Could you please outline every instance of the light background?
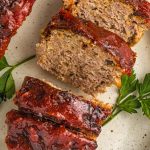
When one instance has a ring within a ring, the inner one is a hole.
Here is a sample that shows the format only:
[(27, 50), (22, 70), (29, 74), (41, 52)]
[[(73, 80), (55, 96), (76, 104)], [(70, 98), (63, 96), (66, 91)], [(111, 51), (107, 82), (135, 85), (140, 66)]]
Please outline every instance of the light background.
[[(98, 146), (99, 144), (98, 150), (150, 150), (150, 120), (143, 116), (141, 112), (134, 115), (130, 115), (126, 113), (122, 113), (115, 119), (105, 127), (102, 130), (102, 132), (98, 139)], [(40, 30), (46, 26), (50, 19), (58, 10), (61, 5), (60, 0), (37, 0), (34, 6), (31, 14), (23, 24), (23, 25), (18, 31), (17, 35), (12, 39), (7, 52), (6, 56), (10, 64), (15, 64), (19, 61), (35, 53), (35, 44), (39, 41), (40, 37)], [(13, 74), (15, 81), (17, 90), (20, 88), (22, 83), (25, 76), (30, 76), (37, 77), (41, 79), (45, 79), (52, 82), (54, 84), (65, 89), (74, 91), (76, 93), (81, 94), (83, 93), (79, 93), (79, 90), (73, 88), (69, 85), (64, 84), (58, 81), (53, 77), (36, 65), (36, 59), (35, 59), (21, 66), (14, 71)], [(150, 32), (147, 32), (139, 43), (133, 48), (137, 53), (137, 60), (135, 68), (138, 78), (142, 80), (145, 74), (146, 73), (150, 72)], [(8, 111), (15, 107), (11, 99), (0, 106), (0, 150), (7, 150), (5, 143), (5, 138), (7, 131), (7, 127), (5, 124), (5, 116)], [(117, 95), (115, 86), (108, 89), (108, 92), (100, 96), (99, 95), (99, 99), (107, 102), (113, 103)]]

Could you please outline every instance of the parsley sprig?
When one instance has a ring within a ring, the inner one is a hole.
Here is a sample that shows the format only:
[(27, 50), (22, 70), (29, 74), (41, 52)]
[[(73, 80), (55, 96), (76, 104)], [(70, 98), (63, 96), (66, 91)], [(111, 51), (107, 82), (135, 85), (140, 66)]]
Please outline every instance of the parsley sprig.
[(104, 122), (103, 126), (105, 125), (116, 117), (120, 112), (124, 111), (131, 114), (133, 113), (137, 113), (137, 110), (142, 109), (144, 115), (146, 115), (150, 120), (150, 73), (146, 75), (143, 82), (141, 84), (139, 81), (136, 77), (135, 73), (133, 71), (131, 76), (123, 75), (121, 79), (121, 82), (122, 86), (118, 91), (119, 95), (113, 108), (112, 115)]
[(30, 60), (34, 58), (36, 56), (34, 55), (20, 62), (15, 65), (13, 65), (13, 66), (8, 63), (6, 59), (6, 57), (3, 57), (0, 61), (0, 74), (2, 70), (3, 71), (5, 72), (0, 76), (0, 103), (2, 103), (2, 102), (7, 100), (8, 99), (12, 98), (13, 94), (14, 96), (15, 90), (15, 83), (12, 75), (12, 71), (19, 66), (24, 63), (25, 63)]

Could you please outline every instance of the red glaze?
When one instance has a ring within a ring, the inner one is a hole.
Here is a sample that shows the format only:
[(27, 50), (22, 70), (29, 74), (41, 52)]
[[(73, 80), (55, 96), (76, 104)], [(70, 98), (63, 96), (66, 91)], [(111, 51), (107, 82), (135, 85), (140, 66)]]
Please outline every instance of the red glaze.
[(97, 136), (98, 136), (101, 130), (101, 125), (102, 123), (110, 113), (111, 111), (110, 109), (104, 108), (90, 101), (86, 101), (81, 97), (74, 96), (73, 94), (67, 93), (69, 92), (59, 90), (37, 79), (29, 77), (26, 77), (26, 78), (22, 87), (18, 93), (17, 94), (14, 100), (15, 103), (19, 108), (22, 111), (38, 115), (56, 122), (60, 124), (65, 124), (65, 126), (73, 128), (78, 131), (80, 131), (86, 134)]
[(122, 69), (124, 73), (129, 74), (131, 73), (133, 65), (134, 65), (135, 61), (135, 54), (128, 45), (125, 41), (115, 34), (109, 31), (108, 31), (101, 27), (96, 26), (96, 25), (89, 21), (84, 20), (79, 18), (74, 17), (69, 11), (65, 10), (61, 10), (58, 15), (55, 16), (50, 23), (45, 31), (45, 35), (50, 34), (50, 31), (54, 29), (61, 29), (72, 30), (72, 32), (85, 36), (90, 39), (94, 42), (99, 46), (110, 53), (112, 55), (113, 55), (118, 64)]
[(11, 38), (16, 32), (17, 30), (21, 25), (24, 20), (25, 20), (26, 16), (28, 16), (31, 11), (33, 4), (36, 1), (34, 0), (1, 0), (0, 3), (0, 59), (5, 53), (5, 51), (7, 48)]
[(84, 138), (82, 134), (78, 135), (70, 131), (63, 126), (58, 126), (45, 121), (39, 120), (30, 116), (25, 115), (20, 113), (20, 112), (13, 110), (8, 113), (7, 114), (7, 118), (6, 122), (8, 126), (8, 133), (6, 139), (6, 143), (8, 147), (8, 150), (94, 150), (98, 147), (97, 146), (96, 142), (88, 139)]
[(138, 15), (142, 17), (146, 20), (146, 23), (148, 23), (150, 29), (150, 3), (148, 1), (142, 0), (125, 0), (126, 2), (131, 4), (133, 7), (134, 5), (134, 7), (136, 11), (136, 15)]

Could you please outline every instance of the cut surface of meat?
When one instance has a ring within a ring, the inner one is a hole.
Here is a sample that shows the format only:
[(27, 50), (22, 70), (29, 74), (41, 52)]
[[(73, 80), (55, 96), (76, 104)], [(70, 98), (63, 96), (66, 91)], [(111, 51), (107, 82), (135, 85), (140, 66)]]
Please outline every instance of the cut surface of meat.
[(150, 3), (143, 0), (91, 0), (64, 0), (64, 2), (65, 8), (69, 9), (71, 11), (73, 15), (91, 21), (99, 26), (103, 27), (106, 29), (115, 33), (121, 37), (132, 46), (133, 45), (138, 42), (141, 38), (145, 30), (146, 30), (150, 29)]
[(14, 100), (15, 104), (19, 107), (19, 110), (26, 112), (24, 113), (34, 114), (34, 115), (42, 117), (57, 123), (58, 124), (62, 124), (69, 128), (71, 128), (78, 132), (81, 132), (89, 138), (94, 139), (100, 134), (102, 123), (108, 116), (111, 112), (111, 110), (110, 106), (106, 104), (102, 104), (99, 102), (86, 100), (82, 97), (78, 97), (68, 92), (59, 90), (40, 80), (30, 77), (26, 77), (23, 84), (21, 89), (18, 91)]
[(48, 26), (45, 31), (45, 34), (49, 36), (50, 35), (52, 30), (63, 29), (70, 30), (74, 33), (84, 36), (91, 40), (95, 43), (101, 48), (105, 51), (111, 54), (117, 62), (120, 67), (125, 71), (123, 72), (131, 73), (132, 68), (135, 62), (135, 54), (129, 47), (125, 41), (120, 38), (120, 37), (115, 34), (93, 24), (92, 22), (80, 19), (75, 17), (70, 14), (70, 12), (62, 9), (56, 17), (54, 16), (52, 20)]
[(72, 16), (70, 12), (66, 10), (61, 10), (59, 14), (55, 16), (49, 24), (42, 36), (41, 42), (37, 46), (36, 51), (37, 53), (38, 63), (43, 69), (48, 71), (62, 81), (67, 82), (89, 94), (96, 94), (99, 92), (103, 92), (109, 86), (115, 82), (115, 79), (123, 73), (130, 74), (133, 66), (135, 62), (135, 54), (130, 48), (127, 43), (114, 33), (108, 31), (103, 28), (97, 26), (91, 22)]
[(1, 0), (0, 3), (0, 58), (4, 55), (12, 36), (16, 33), (17, 29), (22, 25), (22, 23), (30, 13), (33, 5), (35, 1), (36, 0)]
[(28, 115), (23, 114), (20, 112), (13, 110), (9, 112), (8, 111), (6, 122), (8, 126), (8, 134), (6, 138), (6, 143), (8, 147), (8, 150), (94, 150), (98, 147), (97, 146), (96, 142), (85, 138), (82, 134), (76, 134), (68, 130), (63, 126), (58, 126), (49, 122), (43, 121)]

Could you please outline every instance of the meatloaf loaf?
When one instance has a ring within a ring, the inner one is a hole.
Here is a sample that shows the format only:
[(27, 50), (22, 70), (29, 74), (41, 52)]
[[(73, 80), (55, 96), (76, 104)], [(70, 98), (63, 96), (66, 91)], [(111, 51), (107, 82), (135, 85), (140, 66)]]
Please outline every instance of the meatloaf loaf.
[(39, 119), (29, 115), (23, 114), (24, 113), (17, 111), (13, 110), (8, 113), (7, 114), (7, 118), (6, 122), (8, 126), (8, 134), (6, 138), (6, 143), (8, 147), (8, 150), (94, 150), (98, 147), (95, 141), (87, 139), (81, 134), (76, 134), (71, 131), (71, 130), (67, 129), (63, 126), (59, 126), (50, 122), (48, 122), (44, 120), (39, 120)]
[(52, 86), (47, 83), (35, 78), (31, 77), (26, 77), (23, 84), (21, 89), (18, 91), (14, 100), (15, 104), (19, 107), (19, 110), (29, 114), (31, 114), (45, 118), (58, 124), (62, 124), (67, 127), (71, 128), (78, 132), (81, 132), (89, 138), (95, 140), (100, 133), (102, 124), (105, 119), (110, 115), (111, 111), (111, 109), (109, 105), (94, 101), (86, 100), (82, 97), (79, 97), (72, 94), (66, 91), (62, 91)]
[(99, 26), (103, 27), (106, 29), (115, 33), (121, 37), (127, 42), (131, 45), (132, 45), (139, 41), (145, 30), (148, 30), (150, 27), (150, 3), (145, 1), (146, 0), (63, 0), (64, 2), (65, 8), (70, 10), (74, 16), (77, 16), (84, 19), (89, 20), (98, 25)]
[(30, 13), (33, 5), (35, 1), (36, 0), (0, 0), (0, 60), (3, 55), (4, 55), (5, 51), (7, 48), (12, 36), (16, 33), (18, 28), (20, 27), (22, 23)]
[(68, 11), (63, 9), (55, 16), (54, 16), (42, 35), (41, 42), (37, 46), (36, 50), (37, 54), (38, 63), (41, 67), (57, 77), (59, 79), (65, 82), (67, 82), (89, 94), (96, 94), (99, 92), (103, 92), (105, 89), (107, 87), (114, 83), (117, 78), (123, 73), (130, 74), (135, 61), (135, 54), (130, 48), (127, 43), (118, 36), (117, 35), (98, 26), (89, 21), (75, 17)]

